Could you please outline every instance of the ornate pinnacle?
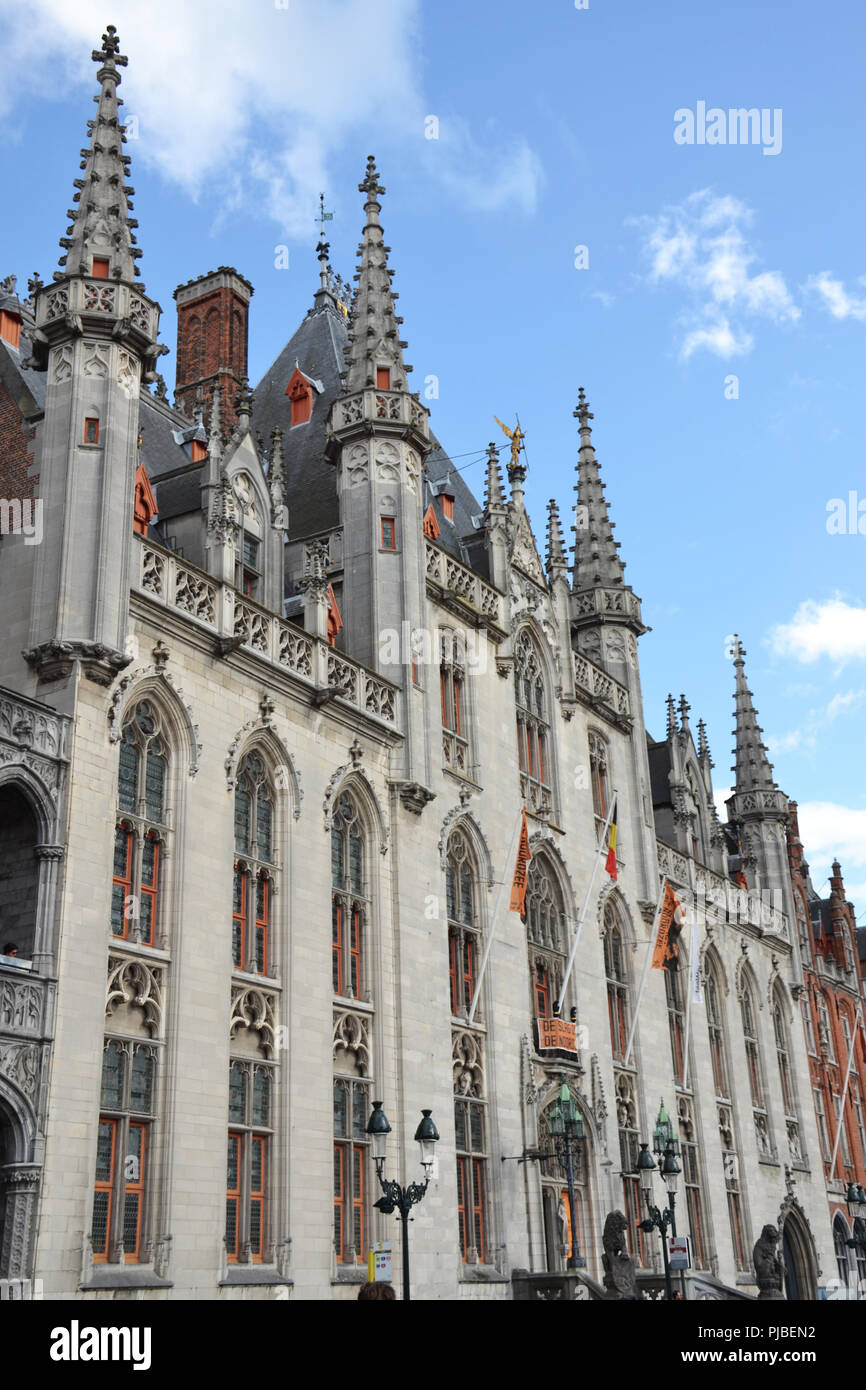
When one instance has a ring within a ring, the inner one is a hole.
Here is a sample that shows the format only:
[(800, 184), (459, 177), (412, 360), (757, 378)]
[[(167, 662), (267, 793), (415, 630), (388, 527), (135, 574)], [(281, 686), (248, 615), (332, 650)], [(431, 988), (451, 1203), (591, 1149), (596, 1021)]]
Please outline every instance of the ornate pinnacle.
[(689, 729), (689, 723), (688, 716), (690, 709), (689, 705), (684, 694), (680, 696), (679, 709), (681, 720), (681, 732), (686, 733)]
[(92, 60), (110, 68), (116, 66), (128, 66), (128, 57), (119, 53), (120, 46), (115, 25), (108, 25), (106, 31), (102, 37), (102, 46), (101, 50), (93, 49), (92, 54)]
[(380, 196), (384, 195), (387, 190), (380, 184), (374, 156), (368, 155), (365, 179), (359, 185), (359, 191), (367, 193), (369, 198), (374, 201)]
[(494, 441), (488, 445), (485, 505), (485, 511), (489, 513), (492, 509), (504, 507), (504, 498), (499, 464), (498, 449)]
[(584, 389), (581, 385), (579, 389), (578, 405), (573, 413), (575, 418), (579, 421), (581, 428), (589, 428), (589, 421), (593, 420), (594, 416), (589, 409), (589, 403), (586, 398)]
[(548, 506), (547, 548), (547, 564), (548, 570), (556, 568), (565, 569), (567, 564), (558, 507), (555, 499), (550, 499)]
[(672, 738), (678, 731), (674, 698), (670, 693), (667, 698), (667, 734), (668, 738)]
[(245, 416), (249, 418), (252, 414), (254, 399), (248, 378), (244, 377), (235, 399), (235, 409), (239, 418)]
[(706, 726), (704, 720), (700, 719), (698, 722), (698, 752), (700, 760), (705, 760), (711, 769), (714, 765), (711, 756), (709, 745), (706, 732)]

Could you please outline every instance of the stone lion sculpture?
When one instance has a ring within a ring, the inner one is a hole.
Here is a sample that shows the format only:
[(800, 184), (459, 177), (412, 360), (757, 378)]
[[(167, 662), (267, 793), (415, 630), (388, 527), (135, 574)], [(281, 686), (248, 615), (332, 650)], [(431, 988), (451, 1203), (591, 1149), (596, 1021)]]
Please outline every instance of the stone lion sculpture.
[(641, 1300), (642, 1296), (637, 1287), (634, 1262), (628, 1253), (626, 1235), (628, 1223), (623, 1213), (619, 1210), (608, 1213), (604, 1226), (602, 1239), (603, 1247), (602, 1261), (604, 1272), (604, 1285), (609, 1299), (624, 1301)]
[(782, 1289), (783, 1270), (781, 1261), (777, 1253), (777, 1246), (780, 1233), (775, 1225), (765, 1224), (753, 1250), (753, 1260), (759, 1293), (759, 1300), (784, 1300)]

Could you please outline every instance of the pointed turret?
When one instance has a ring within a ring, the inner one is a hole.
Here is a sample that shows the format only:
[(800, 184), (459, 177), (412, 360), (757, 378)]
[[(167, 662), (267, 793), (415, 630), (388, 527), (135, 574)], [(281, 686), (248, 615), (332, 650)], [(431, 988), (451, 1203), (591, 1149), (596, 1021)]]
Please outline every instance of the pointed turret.
[(487, 453), (487, 465), (484, 503), (485, 507), (485, 514), (505, 508), (505, 501), (497, 446), (494, 442), (490, 442)]
[(734, 663), (736, 673), (735, 710), (736, 761), (731, 770), (736, 772), (735, 789), (737, 793), (753, 792), (759, 789), (776, 790), (772, 767), (762, 737), (762, 730), (758, 724), (752, 694), (747, 685), (745, 674), (745, 650), (735, 636), (736, 653)]
[(610, 520), (598, 463), (592, 441), (590, 422), (594, 419), (582, 386), (579, 390), (579, 403), (573, 414), (579, 421), (580, 444), (578, 464), (575, 559), (573, 572), (575, 592), (624, 584), (624, 565), (618, 554), (619, 545), (613, 537), (614, 524)]
[(679, 706), (680, 720), (680, 730), (683, 735), (690, 733), (690, 728), (688, 716), (691, 708), (686, 699), (685, 695), (681, 694)]
[(367, 195), (364, 206), (366, 222), (359, 250), (358, 269), (354, 277), (357, 282), (351, 313), (345, 392), (349, 394), (370, 387), (397, 390), (407, 390), (406, 373), (412, 369), (404, 364), (402, 350), (409, 345), (399, 339), (399, 326), (403, 321), (395, 313), (394, 303), (399, 296), (391, 287), (392, 272), (388, 266), (388, 253), (379, 219), (381, 208), (379, 198), (386, 192), (380, 182), (372, 154), (368, 159), (365, 178), (358, 189)]
[(101, 92), (93, 98), (97, 105), (97, 117), (88, 123), (91, 144), (81, 150), (83, 178), (76, 179), (73, 201), (79, 205), (68, 213), (71, 223), (60, 243), (65, 252), (58, 263), (66, 269), (54, 279), (61, 279), (67, 274), (99, 274), (104, 278), (130, 282), (140, 273), (134, 262), (143, 254), (135, 246), (134, 228), (139, 224), (130, 215), (134, 190), (124, 183), (130, 159), (121, 152), (126, 136), (117, 110), (123, 103), (116, 93), (121, 80), (119, 68), (127, 65), (127, 57), (121, 54), (115, 26), (109, 25), (102, 39), (102, 48), (92, 52), (93, 60), (101, 65), (97, 74)]
[(701, 761), (705, 766), (707, 770), (712, 769), (714, 765), (712, 759), (706, 731), (705, 721), (701, 718), (698, 722), (698, 754)]
[(667, 712), (667, 717), (666, 728), (667, 736), (670, 740), (677, 734), (678, 730), (674, 697), (670, 693), (666, 700)]
[(559, 512), (555, 499), (550, 499), (548, 506), (548, 519), (546, 543), (546, 563), (549, 574), (560, 570), (565, 571), (567, 564)]

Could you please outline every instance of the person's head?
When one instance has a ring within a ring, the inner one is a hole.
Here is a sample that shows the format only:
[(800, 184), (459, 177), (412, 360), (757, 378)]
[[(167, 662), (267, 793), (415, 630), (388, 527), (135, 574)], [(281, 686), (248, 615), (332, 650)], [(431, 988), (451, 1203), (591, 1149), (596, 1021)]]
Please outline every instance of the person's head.
[(7, 942), (3, 948), (3, 955), (10, 957), (17, 957), (19, 948), (16, 942)]
[(359, 1290), (358, 1299), (367, 1301), (372, 1300), (383, 1300), (387, 1301), (396, 1300), (396, 1294), (392, 1284), (382, 1281), (364, 1283)]

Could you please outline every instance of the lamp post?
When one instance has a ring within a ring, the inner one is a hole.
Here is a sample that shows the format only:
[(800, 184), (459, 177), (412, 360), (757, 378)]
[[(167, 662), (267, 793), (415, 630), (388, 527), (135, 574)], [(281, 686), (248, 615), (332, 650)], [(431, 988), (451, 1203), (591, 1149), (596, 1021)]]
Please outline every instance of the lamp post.
[(858, 1266), (861, 1261), (866, 1261), (866, 1192), (861, 1184), (855, 1184), (849, 1181), (846, 1193), (846, 1202), (852, 1225), (852, 1236), (846, 1242), (847, 1246), (854, 1249), (857, 1253)]
[(383, 1195), (374, 1205), (385, 1214), (391, 1214), (396, 1210), (402, 1223), (402, 1251), (403, 1301), (410, 1301), (408, 1224), (411, 1208), (422, 1200), (428, 1188), (435, 1154), (435, 1144), (440, 1137), (429, 1109), (422, 1110), (422, 1117), (414, 1136), (420, 1147), (421, 1162), (425, 1173), (424, 1184), (413, 1183), (403, 1187), (395, 1180), (385, 1179), (383, 1175), (387, 1136), (392, 1130), (379, 1100), (375, 1102), (365, 1131), (370, 1135), (377, 1178)]
[(648, 1233), (657, 1228), (661, 1238), (667, 1300), (673, 1300), (667, 1236), (668, 1226), (672, 1235), (676, 1236), (675, 1207), (678, 1181), (681, 1170), (677, 1158), (677, 1142), (670, 1119), (662, 1102), (653, 1135), (654, 1151), (659, 1160), (658, 1170), (663, 1178), (668, 1198), (668, 1206), (662, 1211), (652, 1203), (653, 1176), (658, 1168), (649, 1150), (649, 1143), (642, 1142), (637, 1166), (640, 1183), (646, 1203), (648, 1215), (639, 1228)]
[(573, 1098), (566, 1083), (562, 1082), (558, 1100), (551, 1109), (549, 1119), (549, 1130), (554, 1143), (556, 1157), (566, 1176), (568, 1190), (571, 1236), (571, 1249), (567, 1261), (567, 1269), (585, 1268), (586, 1260), (577, 1250), (574, 1186), (575, 1171), (579, 1168), (585, 1133), (585, 1125), (582, 1115)]

